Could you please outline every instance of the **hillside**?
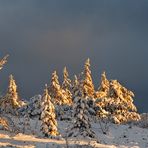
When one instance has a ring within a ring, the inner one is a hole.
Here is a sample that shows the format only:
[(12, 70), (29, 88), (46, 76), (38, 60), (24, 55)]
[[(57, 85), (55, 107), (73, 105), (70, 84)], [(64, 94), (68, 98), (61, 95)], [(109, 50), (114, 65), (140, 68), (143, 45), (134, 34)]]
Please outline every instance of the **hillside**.
[[(81, 147), (88, 148), (90, 147), (95, 148), (130, 148), (128, 147), (135, 148), (147, 148), (148, 146), (148, 129), (146, 128), (141, 128), (137, 126), (131, 125), (118, 125), (110, 123), (101, 123), (101, 127), (100, 126), (100, 122), (91, 122), (93, 131), (95, 131), (97, 138), (98, 139), (92, 139), (79, 137), (75, 138), (69, 138), (67, 139), (68, 147), (71, 148), (77, 148)], [(67, 148), (66, 142), (66, 138), (52, 139), (46, 138), (42, 138), (39, 127), (40, 127), (40, 123), (38, 120), (34, 119), (35, 120), (30, 120), (31, 128), (30, 134), (26, 134), (18, 133), (16, 131), (12, 133), (8, 132), (9, 131), (0, 130), (0, 146), (3, 147), (16, 147), (25, 148), (23, 147), (30, 148), (35, 148), (33, 147), (40, 148)], [(67, 131), (67, 127), (69, 127), (71, 123), (70, 121), (58, 121), (59, 129), (60, 132), (63, 137), (65, 136)], [(102, 129), (100, 128), (103, 128), (106, 133), (107, 134), (103, 134)], [(16, 123), (14, 124), (17, 124), (17, 119), (14, 120)]]

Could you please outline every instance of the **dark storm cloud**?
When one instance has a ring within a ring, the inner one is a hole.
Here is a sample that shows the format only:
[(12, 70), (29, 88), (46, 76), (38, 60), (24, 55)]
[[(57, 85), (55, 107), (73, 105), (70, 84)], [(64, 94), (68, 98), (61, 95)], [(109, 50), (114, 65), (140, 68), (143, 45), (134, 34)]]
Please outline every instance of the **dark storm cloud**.
[(100, 79), (101, 71), (106, 70), (109, 78), (116, 78), (126, 86), (136, 92), (136, 103), (139, 107), (143, 106), (143, 110), (147, 112), (147, 99), (148, 77), (147, 79), (148, 72), (147, 68), (148, 42), (147, 35), (148, 37), (148, 1), (141, 1), (137, 0), (129, 1), (114, 0), (110, 1), (100, 1), (96, 0), (92, 1), (88, 0), (77, 0), (73, 1), (67, 0), (60, 1), (60, 0), (43, 1), (39, 0), (30, 0), (26, 1), (20, 0), (4, 0), (0, 2), (0, 57), (9, 52), (10, 56), (9, 61), (1, 73), (0, 77), (1, 81), (1, 85), (0, 87), (3, 94), (6, 89), (9, 74), (13, 73), (18, 83), (21, 92), (21, 96), (26, 97), (30, 97), (37, 93), (41, 93), (45, 83), (49, 83), (51, 72), (56, 68), (61, 78), (61, 70), (66, 64), (72, 77), (74, 73), (79, 73), (82, 69), (83, 63), (87, 57), (90, 57), (92, 65), (92, 71), (95, 83), (97, 88)]

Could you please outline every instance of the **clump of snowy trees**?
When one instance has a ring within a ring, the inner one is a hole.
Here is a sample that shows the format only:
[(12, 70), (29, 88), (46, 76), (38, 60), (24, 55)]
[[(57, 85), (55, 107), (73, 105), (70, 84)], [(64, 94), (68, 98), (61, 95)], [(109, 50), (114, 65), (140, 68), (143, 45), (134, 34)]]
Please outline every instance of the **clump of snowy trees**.
[[(17, 86), (15, 81), (12, 75), (10, 75), (9, 80), (9, 84), (7, 92), (5, 96), (0, 99), (0, 104), (1, 112), (6, 113), (10, 113), (14, 115), (18, 114), (17, 110), (25, 112), (23, 114), (27, 120), (27, 125), (29, 125), (29, 118), (36, 117), (41, 121), (41, 131), (44, 136), (52, 138), (56, 137), (60, 135), (58, 131), (57, 120), (71, 120), (71, 126), (69, 136), (75, 137), (79, 135), (86, 137), (95, 138), (95, 134), (91, 127), (91, 122), (95, 116), (98, 120), (106, 118), (113, 122), (118, 124), (125, 123), (131, 121), (136, 121), (140, 120), (140, 116), (137, 112), (136, 106), (134, 105), (133, 100), (134, 95), (132, 91), (129, 90), (124, 87), (116, 80), (108, 80), (104, 71), (101, 76), (101, 82), (99, 87), (97, 91), (96, 91), (94, 86), (90, 68), (90, 61), (91, 60), (87, 59), (84, 65), (84, 69), (79, 75), (75, 75), (73, 80), (70, 80), (68, 71), (66, 67), (63, 70), (63, 80), (62, 84), (60, 84), (56, 70), (52, 74), (50, 83), (45, 89), (43, 95), (37, 95), (33, 97), (25, 104), (20, 98), (17, 91)], [(0, 70), (7, 61), (7, 56), (0, 60)]]
[(122, 86), (117, 80), (107, 80), (105, 73), (105, 71), (102, 75), (101, 81), (101, 85), (96, 93), (96, 94), (98, 97), (97, 102), (96, 100), (97, 107), (98, 105), (100, 109), (98, 112), (99, 116), (102, 117), (110, 117), (111, 120), (115, 123), (125, 123), (131, 121), (137, 121), (140, 119), (140, 115), (137, 113), (137, 109), (133, 102), (134, 93), (131, 91)]
[(55, 70), (52, 74), (51, 80), (48, 90), (49, 88), (49, 93), (54, 103), (55, 104), (60, 105), (67, 104), (71, 104), (71, 98), (68, 92), (69, 91), (68, 87), (68, 83), (70, 82), (66, 81), (69, 79), (65, 80), (66, 79), (64, 77), (65, 82), (64, 80), (63, 88), (64, 86), (64, 89), (60, 86), (58, 78), (56, 71)]

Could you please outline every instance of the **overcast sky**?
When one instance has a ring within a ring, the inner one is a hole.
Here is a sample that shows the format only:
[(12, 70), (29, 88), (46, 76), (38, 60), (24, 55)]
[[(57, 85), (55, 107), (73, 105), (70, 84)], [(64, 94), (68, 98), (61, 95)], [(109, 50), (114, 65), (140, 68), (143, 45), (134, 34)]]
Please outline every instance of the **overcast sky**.
[(148, 111), (148, 57), (148, 0), (109, 0), (111, 1), (103, 0), (43, 0), (0, 0), (0, 57), (3, 57), (6, 53), (10, 54), (8, 63), (0, 73), (0, 89), (1, 93), (5, 93), (8, 83), (8, 78), (9, 74), (13, 74), (17, 82), (20, 96), (27, 99), (36, 94), (43, 92), (44, 84), (50, 82), (51, 73), (56, 69), (61, 79), (62, 75), (62, 68), (66, 65), (69, 71), (71, 79), (73, 75), (82, 72), (84, 61), (89, 57), (91, 61), (91, 68), (94, 82), (97, 88), (99, 84), (102, 71), (105, 70), (109, 79), (117, 79), (126, 87), (134, 91), (135, 95), (135, 102), (140, 112)]

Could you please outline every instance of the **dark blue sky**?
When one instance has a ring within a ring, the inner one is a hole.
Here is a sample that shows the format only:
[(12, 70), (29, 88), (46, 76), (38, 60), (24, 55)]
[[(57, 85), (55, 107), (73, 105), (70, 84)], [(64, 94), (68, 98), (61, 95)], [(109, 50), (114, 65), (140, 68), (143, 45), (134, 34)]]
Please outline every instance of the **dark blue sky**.
[(2, 57), (9, 52), (10, 55), (8, 63), (0, 73), (0, 87), (1, 93), (5, 93), (7, 87), (9, 74), (13, 74), (17, 81), (18, 87), (20, 92), (20, 96), (24, 98), (28, 98), (38, 93), (41, 93), (45, 83), (50, 83), (50, 76), (53, 71), (57, 69), (60, 79), (62, 75), (62, 68), (66, 65), (70, 73), (71, 79), (75, 73), (76, 74), (82, 71), (84, 61), (89, 57), (91, 58), (92, 71), (94, 82), (97, 88), (99, 84), (102, 71), (106, 70), (107, 75), (109, 79), (117, 79), (126, 87), (134, 91), (136, 96), (135, 98), (135, 102), (141, 112), (145, 112), (148, 111), (148, 102), (147, 98), (148, 94), (148, 71), (147, 67), (148, 45), (148, 0), (109, 0), (111, 1), (104, 0), (100, 1), (96, 0), (44, 0), (45, 1), (37, 0), (0, 0), (0, 57)]

